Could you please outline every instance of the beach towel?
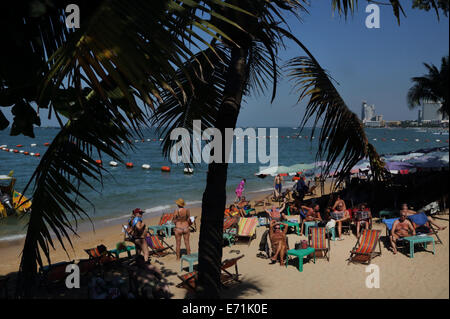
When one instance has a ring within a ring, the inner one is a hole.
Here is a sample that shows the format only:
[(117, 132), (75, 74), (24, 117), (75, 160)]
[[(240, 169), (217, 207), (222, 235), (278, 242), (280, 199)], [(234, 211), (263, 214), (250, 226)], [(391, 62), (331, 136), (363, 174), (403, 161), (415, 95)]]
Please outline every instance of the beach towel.
[(236, 195), (239, 197), (241, 197), (244, 189), (245, 183), (245, 182), (243, 179), (239, 184), (235, 191)]

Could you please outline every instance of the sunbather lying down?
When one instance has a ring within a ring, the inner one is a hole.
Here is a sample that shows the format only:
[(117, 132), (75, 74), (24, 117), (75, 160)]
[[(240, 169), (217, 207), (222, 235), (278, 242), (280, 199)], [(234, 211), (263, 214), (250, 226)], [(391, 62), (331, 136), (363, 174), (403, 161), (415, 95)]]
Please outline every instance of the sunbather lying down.
[[(405, 212), (407, 216), (418, 214), (418, 212), (414, 211), (409, 209), (408, 205), (405, 203), (403, 204), (402, 205), (402, 209), (401, 207), (400, 213)], [(443, 230), (447, 228), (446, 226), (440, 226), (434, 222), (434, 220), (429, 216), (427, 216), (427, 219), (429, 223), (436, 227), (437, 227), (438, 230)]]

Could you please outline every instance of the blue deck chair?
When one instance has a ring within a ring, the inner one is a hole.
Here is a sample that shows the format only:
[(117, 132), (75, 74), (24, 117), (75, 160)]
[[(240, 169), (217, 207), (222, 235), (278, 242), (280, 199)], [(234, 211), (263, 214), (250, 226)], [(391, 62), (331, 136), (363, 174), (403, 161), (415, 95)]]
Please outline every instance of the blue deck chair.
[[(399, 218), (391, 218), (387, 219), (383, 219), (382, 222), (385, 224), (386, 228), (386, 235), (388, 238), (389, 241), (390, 239), (391, 232), (394, 222), (397, 220), (399, 220)], [(406, 245), (406, 241), (402, 238), (398, 238), (400, 239), (397, 239), (396, 243), (398, 247), (405, 247)]]
[(423, 212), (421, 212), (414, 215), (408, 216), (408, 219), (415, 224), (416, 230), (416, 234), (418, 235), (422, 234), (431, 235), (435, 235), (437, 239), (437, 242), (442, 244), (442, 242), (438, 235), (438, 231), (434, 229), (431, 223), (429, 223), (427, 215)]

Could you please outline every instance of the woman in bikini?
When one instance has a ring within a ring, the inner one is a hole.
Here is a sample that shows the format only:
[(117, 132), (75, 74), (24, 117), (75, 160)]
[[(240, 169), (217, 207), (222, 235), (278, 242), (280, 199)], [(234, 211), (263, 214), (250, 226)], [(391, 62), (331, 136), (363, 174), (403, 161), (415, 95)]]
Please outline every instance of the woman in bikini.
[(189, 224), (190, 218), (190, 211), (184, 208), (185, 204), (184, 200), (180, 198), (174, 202), (177, 204), (178, 208), (175, 210), (173, 220), (175, 223), (175, 227), (174, 229), (176, 241), (176, 250), (177, 260), (181, 259), (180, 258), (181, 240), (182, 236), (184, 239), (186, 250), (188, 255), (191, 253), (190, 248), (189, 238), (190, 234)]
[(142, 254), (146, 263), (149, 258), (149, 252), (148, 245), (146, 240), (147, 232), (147, 228), (143, 220), (143, 211), (137, 207), (133, 212), (133, 216), (130, 220), (129, 225), (130, 226), (126, 231), (131, 235), (136, 248), (136, 254), (138, 255)]

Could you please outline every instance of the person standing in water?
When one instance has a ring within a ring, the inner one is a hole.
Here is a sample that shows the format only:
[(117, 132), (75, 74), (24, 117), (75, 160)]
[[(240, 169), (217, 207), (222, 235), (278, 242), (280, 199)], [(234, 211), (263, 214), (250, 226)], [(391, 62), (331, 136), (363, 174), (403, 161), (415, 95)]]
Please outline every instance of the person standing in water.
[(241, 199), (243, 194), (246, 181), (246, 179), (242, 179), (235, 191), (236, 195), (236, 197), (235, 202), (239, 202)]
[(174, 212), (173, 220), (175, 224), (174, 233), (175, 231), (176, 245), (176, 250), (177, 260), (180, 260), (181, 256), (180, 249), (181, 251), (181, 238), (183, 237), (187, 253), (187, 256), (191, 254), (189, 239), (190, 235), (190, 228), (189, 230), (190, 222), (190, 212), (188, 209), (184, 208), (185, 204), (184, 199), (180, 198), (174, 202), (179, 206)]
[(274, 188), (275, 198), (278, 198), (280, 195), (281, 197), (282, 187), (283, 178), (278, 174), (274, 179), (274, 184), (273, 182)]

